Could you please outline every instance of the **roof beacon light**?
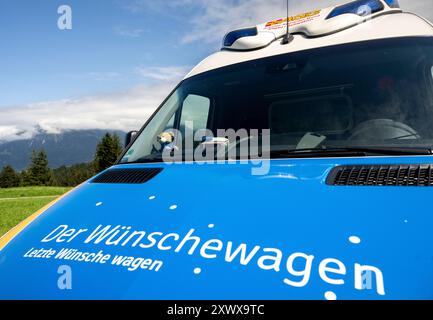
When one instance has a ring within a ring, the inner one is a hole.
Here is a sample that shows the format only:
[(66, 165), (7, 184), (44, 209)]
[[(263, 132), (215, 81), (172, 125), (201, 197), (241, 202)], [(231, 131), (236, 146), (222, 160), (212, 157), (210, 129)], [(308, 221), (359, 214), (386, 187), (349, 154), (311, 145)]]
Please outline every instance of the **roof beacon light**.
[(245, 51), (259, 49), (265, 47), (271, 43), (276, 40), (275, 34), (271, 32), (259, 32), (257, 27), (253, 27), (251, 28), (241, 29), (230, 32), (225, 36), (223, 43), (223, 48), (226, 49), (241, 51)]
[(252, 28), (248, 28), (240, 29), (227, 33), (224, 39), (223, 44), (225, 47), (229, 47), (233, 45), (238, 39), (246, 37), (257, 36), (258, 32), (257, 27), (250, 27)]
[(400, 5), (398, 0), (384, 0), (387, 5), (391, 8), (400, 8)]
[[(329, 15), (328, 15), (326, 19), (330, 19), (345, 14), (355, 14), (359, 16), (366, 16), (384, 10), (384, 6), (380, 0), (358, 0), (353, 2), (336, 7)], [(388, 0), (389, 2), (393, 2), (392, 0)]]

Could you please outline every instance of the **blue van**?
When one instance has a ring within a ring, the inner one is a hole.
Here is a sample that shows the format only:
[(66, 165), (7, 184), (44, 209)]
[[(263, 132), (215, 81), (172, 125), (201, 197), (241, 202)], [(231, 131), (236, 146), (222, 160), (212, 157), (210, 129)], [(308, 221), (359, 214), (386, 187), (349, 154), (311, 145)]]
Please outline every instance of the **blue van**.
[(116, 164), (31, 216), (0, 239), (0, 299), (315, 299), (433, 299), (433, 215), (428, 207), (433, 195), (433, 25), (417, 15), (402, 11), (395, 0), (360, 0), (340, 6), (315, 11), (227, 33), (222, 49), (196, 66), (167, 98), (137, 134), (129, 133), (126, 150)]

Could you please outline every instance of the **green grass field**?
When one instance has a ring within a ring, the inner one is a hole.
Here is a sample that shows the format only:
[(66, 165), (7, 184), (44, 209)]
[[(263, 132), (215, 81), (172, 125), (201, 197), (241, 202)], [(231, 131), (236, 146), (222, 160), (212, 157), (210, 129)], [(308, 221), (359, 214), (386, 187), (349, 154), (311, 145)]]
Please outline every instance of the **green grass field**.
[(56, 198), (71, 189), (70, 188), (52, 187), (25, 187), (21, 188), (0, 189), (0, 236), (1, 236), (15, 226), (20, 222)]

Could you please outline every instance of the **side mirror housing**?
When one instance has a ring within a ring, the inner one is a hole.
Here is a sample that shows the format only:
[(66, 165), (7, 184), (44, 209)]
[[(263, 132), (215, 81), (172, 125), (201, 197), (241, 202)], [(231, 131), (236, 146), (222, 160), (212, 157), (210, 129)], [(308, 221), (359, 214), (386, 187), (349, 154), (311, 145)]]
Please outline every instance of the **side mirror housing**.
[(131, 131), (127, 133), (125, 137), (125, 149), (128, 146), (138, 133), (138, 131)]

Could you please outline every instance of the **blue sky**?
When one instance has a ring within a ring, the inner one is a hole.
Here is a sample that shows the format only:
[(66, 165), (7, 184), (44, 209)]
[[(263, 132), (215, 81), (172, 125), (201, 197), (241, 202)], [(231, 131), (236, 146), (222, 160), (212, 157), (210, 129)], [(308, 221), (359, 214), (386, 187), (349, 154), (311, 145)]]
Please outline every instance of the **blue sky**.
[[(193, 13), (194, 9), (183, 9), (178, 16), (171, 10), (162, 12), (152, 6), (133, 7), (134, 1), (106, 0), (61, 0), (22, 0), (6, 1), (2, 0), (0, 14), (0, 38), (3, 43), (0, 62), (0, 83), (1, 91), (0, 106), (8, 106), (49, 100), (78, 97), (128, 89), (137, 83), (146, 83), (146, 79), (137, 71), (142, 68), (181, 66), (192, 66), (216, 48), (211, 45), (201, 45), (197, 42), (189, 43), (181, 43), (181, 39), (188, 27), (183, 18)], [(57, 7), (66, 3), (72, 7), (73, 30), (58, 30), (57, 25)]]
[[(110, 129), (133, 130), (140, 127), (180, 79), (197, 63), (211, 53), (219, 50), (222, 38), (226, 32), (236, 28), (257, 24), (285, 16), (285, 0), (60, 0), (0, 0), (0, 141), (28, 137), (34, 134), (36, 126), (52, 133), (73, 129)], [(292, 14), (342, 3), (346, 0), (290, 0)], [(433, 21), (433, 3), (429, 0), (400, 0), (402, 7), (421, 14)], [(69, 5), (72, 10), (72, 30), (59, 30), (57, 26), (59, 15), (56, 11), (60, 5)]]

